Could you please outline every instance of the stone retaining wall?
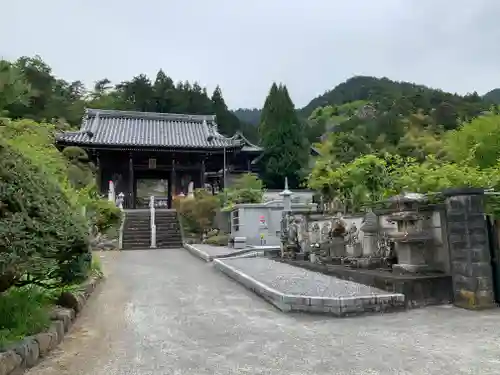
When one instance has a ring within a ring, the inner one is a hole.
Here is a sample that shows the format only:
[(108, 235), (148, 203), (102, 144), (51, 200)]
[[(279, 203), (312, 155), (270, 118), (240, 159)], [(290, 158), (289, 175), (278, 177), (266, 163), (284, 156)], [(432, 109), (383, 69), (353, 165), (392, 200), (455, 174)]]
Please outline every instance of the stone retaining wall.
[(72, 293), (66, 292), (62, 293), (58, 301), (58, 305), (52, 311), (50, 317), (52, 321), (51, 325), (48, 331), (27, 337), (23, 340), (10, 346), (4, 351), (0, 351), (0, 375), (17, 375), (23, 373), (25, 369), (30, 368), (34, 366), (63, 340), (64, 336), (69, 330), (78, 314), (79, 314), (90, 296), (102, 279), (102, 277), (94, 277), (83, 284), (83, 292), (79, 293)]

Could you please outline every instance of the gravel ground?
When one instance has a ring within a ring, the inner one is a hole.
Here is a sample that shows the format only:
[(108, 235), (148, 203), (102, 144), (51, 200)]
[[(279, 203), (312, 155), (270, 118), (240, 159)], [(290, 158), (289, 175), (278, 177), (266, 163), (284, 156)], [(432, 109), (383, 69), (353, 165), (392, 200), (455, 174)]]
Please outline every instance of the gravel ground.
[(213, 269), (212, 265), (198, 261), (184, 250), (150, 250), (102, 253), (107, 279), (91, 299), (62, 345), (37, 367), (27, 371), (29, 375), (190, 375), (268, 374), (273, 375), (420, 374), (454, 375), (471, 374), (500, 375), (500, 314), (497, 310), (474, 312), (448, 307), (436, 307), (391, 314), (342, 319), (302, 314), (283, 314), (254, 294)]
[(385, 291), (353, 282), (340, 279), (286, 264), (277, 262), (266, 258), (255, 258), (247, 259), (241, 258), (239, 259), (224, 259), (223, 262), (242, 271), (256, 280), (272, 287), (280, 292), (287, 294), (328, 297), (347, 297), (373, 295), (385, 295), (390, 294)]

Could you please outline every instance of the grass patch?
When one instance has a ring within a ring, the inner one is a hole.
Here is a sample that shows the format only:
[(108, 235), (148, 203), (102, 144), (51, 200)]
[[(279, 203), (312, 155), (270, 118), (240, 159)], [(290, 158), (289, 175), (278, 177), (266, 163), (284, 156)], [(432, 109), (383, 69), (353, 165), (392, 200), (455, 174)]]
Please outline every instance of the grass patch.
[(34, 286), (28, 286), (19, 288), (12, 288), (0, 295), (0, 348), (5, 347), (12, 343), (22, 339), (27, 336), (42, 332), (50, 326), (50, 319), (49, 314), (53, 299), (50, 292), (40, 287)]
[(104, 275), (102, 269), (102, 264), (100, 258), (94, 254), (93, 253), (91, 266), (91, 270), (90, 272), (91, 276), (96, 276), (101, 277)]

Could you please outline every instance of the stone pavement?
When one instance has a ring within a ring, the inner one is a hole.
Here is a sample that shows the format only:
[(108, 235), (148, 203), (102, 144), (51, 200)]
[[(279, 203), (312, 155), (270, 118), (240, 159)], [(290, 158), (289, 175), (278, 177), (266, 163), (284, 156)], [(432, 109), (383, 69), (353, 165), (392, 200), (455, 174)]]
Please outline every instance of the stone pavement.
[(283, 311), (300, 311), (332, 314), (338, 316), (354, 315), (369, 312), (383, 312), (391, 310), (404, 308), (404, 294), (390, 293), (379, 289), (315, 272), (264, 258), (240, 259), (231, 258), (229, 259), (216, 259), (213, 266), (253, 291)]
[(435, 307), (390, 314), (341, 319), (307, 314), (283, 314), (250, 291), (221, 274), (210, 265), (196, 260), (185, 250), (104, 252), (103, 265), (109, 277), (89, 300), (86, 308), (61, 346), (37, 367), (30, 370), (28, 375), (238, 375), (242, 374), (291, 375), (404, 374), (421, 375), (426, 374), (449, 375), (478, 374), (485, 375), (500, 374), (500, 313), (496, 310), (473, 312), (451, 307)]

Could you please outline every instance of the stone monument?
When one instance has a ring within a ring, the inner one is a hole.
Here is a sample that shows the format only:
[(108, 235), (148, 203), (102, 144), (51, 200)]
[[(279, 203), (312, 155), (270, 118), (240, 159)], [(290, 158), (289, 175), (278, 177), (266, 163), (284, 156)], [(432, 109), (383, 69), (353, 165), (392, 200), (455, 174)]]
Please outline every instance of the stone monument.
[(362, 248), (362, 257), (368, 257), (377, 256), (378, 233), (379, 227), (378, 218), (376, 214), (371, 211), (365, 215), (363, 223), (360, 229), (363, 233)]
[(426, 219), (424, 215), (418, 212), (418, 205), (426, 199), (422, 195), (414, 194), (407, 194), (392, 198), (391, 201), (395, 202), (399, 211), (395, 212), (389, 216), (388, 221), (397, 223), (397, 232), (390, 233), (389, 236), (395, 243), (395, 252), (399, 263), (393, 265), (393, 270), (397, 271), (416, 272), (431, 271), (429, 261), (432, 256), (431, 252), (432, 250), (431, 246), (433, 239), (432, 235), (423, 228), (423, 221)]
[(188, 185), (188, 189), (187, 198), (192, 199), (194, 198), (194, 182), (192, 181), (190, 181)]

